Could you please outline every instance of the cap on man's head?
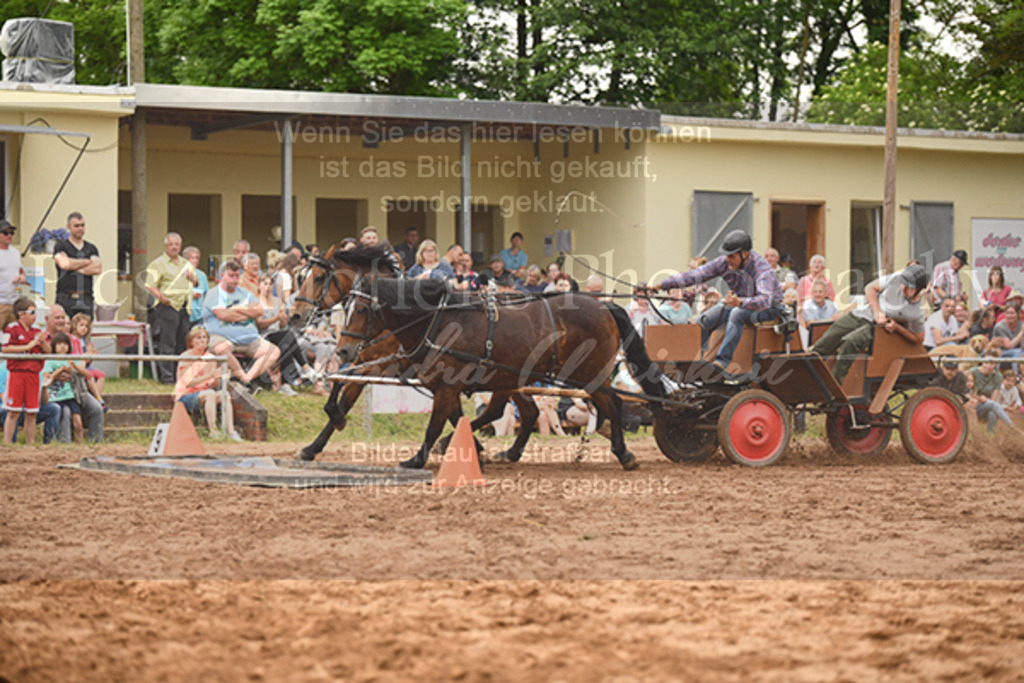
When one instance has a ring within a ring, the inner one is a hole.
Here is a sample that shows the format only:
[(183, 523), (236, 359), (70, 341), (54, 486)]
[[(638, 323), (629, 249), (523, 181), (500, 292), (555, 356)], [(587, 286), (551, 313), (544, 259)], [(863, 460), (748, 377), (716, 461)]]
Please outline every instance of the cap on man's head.
[(517, 231), (518, 232), (515, 232), (511, 235), (510, 240), (514, 239), (517, 237), (521, 239), (524, 239), (522, 233)]
[(962, 264), (966, 265), (968, 261), (968, 255), (966, 251), (962, 249), (954, 251), (952, 255), (958, 259)]
[(914, 264), (904, 269), (900, 275), (902, 283), (906, 286), (917, 290), (921, 290), (927, 287), (929, 278), (926, 269), (922, 266), (918, 264)]
[(794, 259), (791, 255), (787, 253), (780, 256), (779, 261), (781, 263), (790, 263), (790, 264), (794, 263)]
[(497, 261), (502, 262), (503, 260), (500, 254), (493, 254), (490, 258), (488, 262), (493, 263)]
[(1024, 294), (1022, 294), (1020, 290), (1013, 289), (1009, 295), (1007, 296), (1006, 301), (1019, 298), (1024, 300)]
[(947, 356), (942, 358), (942, 367), (947, 368), (952, 368), (954, 369), (958, 367), (958, 362), (955, 357)]
[(0, 218), (0, 232), (9, 231), (16, 231), (17, 227), (13, 225), (8, 221)]

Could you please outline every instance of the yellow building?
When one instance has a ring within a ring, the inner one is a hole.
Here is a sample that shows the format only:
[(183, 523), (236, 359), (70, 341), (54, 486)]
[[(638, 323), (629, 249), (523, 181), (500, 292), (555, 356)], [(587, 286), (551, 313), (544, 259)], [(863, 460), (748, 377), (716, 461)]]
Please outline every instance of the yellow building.
[[(443, 246), (460, 241), (480, 260), (506, 246), (513, 231), (523, 232), (530, 261), (544, 266), (566, 247), (580, 260), (567, 266), (581, 280), (590, 274), (585, 264), (627, 282), (654, 279), (681, 268), (700, 251), (713, 255), (724, 233), (739, 227), (752, 233), (757, 251), (772, 245), (793, 255), (798, 272), (813, 254), (823, 254), (842, 300), (878, 270), (877, 230), (882, 199), (884, 134), (880, 129), (679, 118), (643, 110), (140, 84), (131, 89), (3, 84), (0, 88), (0, 137), (4, 156), (3, 197), (23, 248), (35, 226), (58, 227), (73, 209), (87, 216), (87, 238), (98, 245), (109, 273), (99, 279), (99, 301), (127, 300), (130, 280), (117, 276), (132, 248), (145, 247), (147, 259), (162, 253), (162, 237), (172, 229), (219, 262), (242, 237), (260, 254), (278, 245), (276, 227), (302, 244), (328, 245), (370, 223), (397, 244), (411, 225)], [(947, 259), (954, 248), (971, 249), (981, 219), (1001, 219), (1024, 230), (1024, 136), (903, 130), (899, 139), (895, 260), (898, 267), (914, 256), (930, 265)], [(131, 245), (132, 127), (136, 107), (146, 110), (146, 245)], [(55, 196), (87, 136), (89, 143), (56, 201)], [(43, 123), (79, 137), (43, 134)], [(1018, 269), (1006, 277), (1024, 289), (1024, 271)], [(473, 208), (467, 222), (461, 211), (464, 194)], [(465, 183), (461, 168), (468, 157), (472, 172)]]

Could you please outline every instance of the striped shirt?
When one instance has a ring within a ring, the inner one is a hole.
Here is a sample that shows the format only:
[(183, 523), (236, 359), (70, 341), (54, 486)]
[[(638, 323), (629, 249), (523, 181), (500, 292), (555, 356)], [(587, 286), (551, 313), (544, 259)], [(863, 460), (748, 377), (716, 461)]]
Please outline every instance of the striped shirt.
[(932, 292), (931, 296), (933, 304), (937, 305), (941, 304), (942, 298), (935, 293), (935, 290), (940, 288), (945, 291), (947, 297), (958, 299), (962, 292), (962, 285), (958, 273), (952, 269), (949, 260), (937, 265), (934, 270), (932, 281)]
[(726, 255), (722, 255), (695, 269), (664, 280), (660, 283), (660, 288), (664, 290), (680, 287), (686, 287), (704, 282), (720, 276), (728, 286), (741, 300), (741, 307), (753, 311), (762, 310), (782, 302), (783, 293), (780, 283), (772, 267), (761, 255), (751, 251), (743, 267), (737, 270), (730, 269), (726, 260)]

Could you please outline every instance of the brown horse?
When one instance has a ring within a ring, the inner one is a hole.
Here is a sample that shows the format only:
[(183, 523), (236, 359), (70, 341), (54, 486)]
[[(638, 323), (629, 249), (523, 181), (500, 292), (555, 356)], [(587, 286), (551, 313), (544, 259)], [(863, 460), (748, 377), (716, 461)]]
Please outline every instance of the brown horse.
[[(527, 299), (514, 305), (494, 306), (488, 314), (487, 305), (478, 294), (451, 293), (444, 283), (426, 280), (359, 279), (346, 306), (346, 320), (338, 350), (342, 357), (354, 358), (359, 345), (389, 329), (402, 344), (405, 359), (415, 364), (419, 377), (434, 394), (434, 404), (425, 439), (416, 455), (400, 465), (413, 468), (423, 467), (449, 416), (458, 408), (460, 393), (477, 391), (512, 392), (542, 379), (585, 390), (598, 410), (598, 424), (605, 418), (610, 419), (612, 450), (625, 470), (636, 469), (636, 459), (626, 448), (621, 427), (621, 399), (610, 388), (610, 378), (621, 339), (630, 362), (642, 367), (651, 367), (642, 343), (635, 337), (627, 318), (624, 322), (604, 304), (589, 296), (566, 294)], [(660, 383), (646, 380), (644, 390), (664, 396)], [(525, 415), (519, 437), (530, 435)]]
[[(342, 252), (332, 245), (323, 258), (315, 258), (300, 272), (301, 285), (293, 307), (292, 324), (298, 326), (306, 323), (316, 311), (330, 309), (348, 295), (356, 278), (361, 276), (378, 277), (395, 277), (401, 274), (401, 267), (388, 246), (361, 247)], [(321, 453), (334, 432), (343, 430), (347, 423), (347, 415), (364, 390), (364, 384), (334, 382), (324, 410), (330, 419), (315, 439), (299, 451), (300, 459), (312, 461)], [(522, 396), (496, 393), (485, 412), (471, 423), (474, 431), (500, 417), (505, 404), (510, 398), (516, 402), (524, 424), (532, 425), (539, 413), (532, 400)], [(397, 337), (385, 332), (373, 340), (368, 340), (359, 351), (356, 360), (361, 364), (399, 356), (400, 347)], [(397, 377), (409, 371), (411, 364), (400, 359), (387, 363), (376, 363), (360, 373), (368, 376)], [(450, 417), (453, 427), (462, 414), (460, 405), (458, 411)], [(506, 453), (522, 454), (522, 448), (513, 448)], [(440, 443), (441, 448), (446, 448), (450, 435)], [(521, 439), (524, 444), (528, 436), (527, 432)], [(477, 443), (478, 454), (483, 448)]]

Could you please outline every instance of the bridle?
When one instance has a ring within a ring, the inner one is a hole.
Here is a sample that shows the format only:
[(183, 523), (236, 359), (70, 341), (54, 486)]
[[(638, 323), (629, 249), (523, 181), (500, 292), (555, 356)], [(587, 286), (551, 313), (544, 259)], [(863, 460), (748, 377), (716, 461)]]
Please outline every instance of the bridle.
[(320, 284), (321, 280), (324, 282), (317, 300), (299, 294), (296, 295), (295, 300), (310, 304), (317, 310), (329, 308), (335, 304), (327, 305), (327, 297), (333, 284), (339, 292), (343, 292), (338, 269), (333, 268), (331, 264), (321, 257), (311, 257), (308, 264), (302, 270), (306, 274), (302, 276), (303, 284), (309, 276), (314, 265), (324, 271), (324, 275), (314, 278), (315, 283)]
[[(380, 317), (382, 324), (381, 307), (376, 294), (368, 294), (362, 291), (363, 284), (366, 280), (365, 276), (360, 275), (355, 280), (344, 304), (345, 316), (344, 324), (338, 335), (359, 340), (355, 347), (353, 357), (359, 357), (368, 346), (379, 341), (374, 334), (374, 324)], [(366, 299), (369, 310), (369, 319), (364, 332), (351, 332), (349, 328), (357, 303)]]

